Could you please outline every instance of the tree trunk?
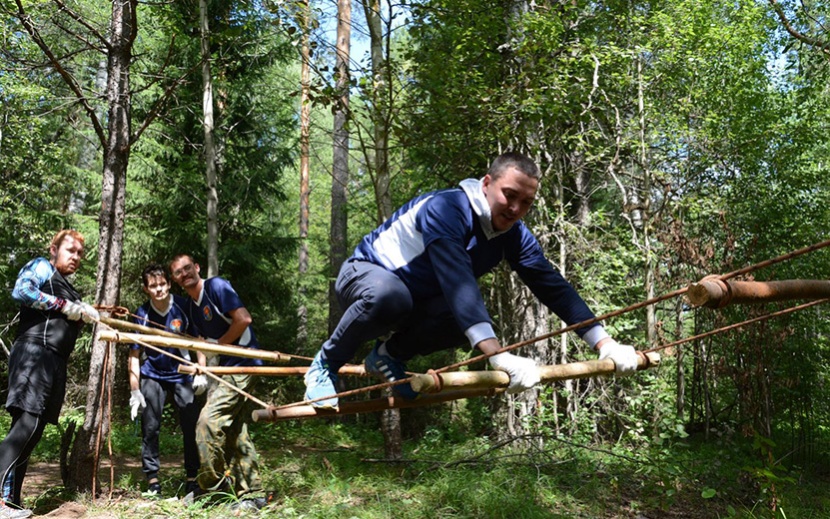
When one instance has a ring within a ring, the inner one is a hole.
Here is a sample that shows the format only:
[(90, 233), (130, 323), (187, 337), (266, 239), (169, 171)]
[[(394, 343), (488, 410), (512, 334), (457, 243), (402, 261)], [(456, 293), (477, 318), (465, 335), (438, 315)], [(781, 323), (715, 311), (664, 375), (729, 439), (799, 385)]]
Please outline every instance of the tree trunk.
[(364, 0), (363, 4), (370, 34), (371, 68), (373, 81), (372, 100), (372, 121), (374, 132), (374, 153), (375, 192), (378, 214), (378, 221), (382, 222), (392, 214), (393, 210), (390, 190), (390, 174), (388, 166), (388, 149), (389, 129), (387, 121), (391, 107), (389, 101), (391, 82), (386, 54), (388, 48), (384, 50), (383, 22), (381, 17), (379, 0)]
[[(96, 295), (95, 303), (115, 306), (119, 301), (125, 210), (126, 176), (131, 146), (130, 80), (129, 73), (133, 44), (137, 32), (136, 0), (113, 1), (110, 31), (111, 44), (108, 55), (107, 99), (109, 104), (108, 121), (108, 140), (105, 145), (100, 218)], [(78, 491), (97, 491), (98, 455), (102, 444), (109, 432), (110, 412), (100, 397), (106, 393), (103, 389), (113, 380), (115, 360), (111, 344), (98, 340), (96, 326), (90, 363), (84, 424), (76, 437), (71, 455), (68, 488)]]
[(309, 199), (310, 111), (311, 107), (310, 96), (310, 26), (311, 9), (308, 1), (301, 2), (300, 23), (302, 30), (301, 55), (302, 59), (301, 70), (300, 145), (300, 180), (299, 247), (298, 269), (299, 279), (299, 293), (297, 343), (301, 347), (306, 344), (308, 335), (307, 326), (307, 308), (305, 299), (304, 278), (308, 270), (308, 245), (307, 241), (309, 225)]
[(211, 68), (210, 33), (207, 0), (199, 0), (201, 58), (202, 62), (203, 104), (204, 155), (206, 166), (207, 210), (207, 278), (218, 276), (218, 242), (219, 238), (218, 223), (217, 157), (215, 137), (213, 87)]
[[(383, 25), (381, 17), (379, 0), (364, 0), (363, 4), (370, 35), (371, 57), (371, 67), (373, 79), (372, 102), (372, 120), (374, 131), (374, 182), (378, 222), (381, 223), (391, 216), (393, 210), (390, 190), (390, 175), (388, 165), (388, 147), (389, 131), (387, 121), (391, 107), (387, 97), (391, 84), (386, 56), (388, 48), (384, 49)], [(402, 444), (399, 409), (390, 409), (383, 412), (381, 419), (387, 459), (399, 459), (402, 452)]]
[(347, 191), (349, 176), (349, 131), (347, 127), (349, 108), (349, 97), (350, 75), (349, 67), (351, 24), (351, 0), (338, 0), (338, 16), (335, 72), (337, 97), (335, 104), (333, 131), (333, 157), (331, 199), (330, 256), (329, 307), (328, 332), (331, 333), (337, 325), (342, 314), (334, 287), (341, 264), (347, 259), (348, 234)]

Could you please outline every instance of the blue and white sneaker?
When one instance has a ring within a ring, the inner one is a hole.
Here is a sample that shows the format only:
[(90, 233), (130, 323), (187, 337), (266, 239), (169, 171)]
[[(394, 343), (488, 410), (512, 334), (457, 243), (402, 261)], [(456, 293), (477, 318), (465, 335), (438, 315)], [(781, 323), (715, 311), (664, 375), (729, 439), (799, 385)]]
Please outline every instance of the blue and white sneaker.
[[(321, 358), (322, 352), (321, 350), (314, 358), (309, 368), (304, 377), (306, 388), (304, 399), (311, 400), (336, 394), (337, 392), (335, 385), (337, 381), (337, 375), (331, 372), (329, 369), (328, 363)], [(310, 403), (310, 406), (320, 409), (338, 409), (338, 398), (334, 397)]]
[[(366, 358), (364, 364), (367, 373), (375, 375), (388, 382), (393, 382), (408, 378), (405, 364), (397, 360), (390, 356), (381, 354), (378, 350), (381, 343), (377, 342), (375, 346)], [(395, 395), (401, 397), (406, 400), (413, 400), (419, 397), (419, 393), (415, 392), (409, 383), (396, 385), (391, 388)]]

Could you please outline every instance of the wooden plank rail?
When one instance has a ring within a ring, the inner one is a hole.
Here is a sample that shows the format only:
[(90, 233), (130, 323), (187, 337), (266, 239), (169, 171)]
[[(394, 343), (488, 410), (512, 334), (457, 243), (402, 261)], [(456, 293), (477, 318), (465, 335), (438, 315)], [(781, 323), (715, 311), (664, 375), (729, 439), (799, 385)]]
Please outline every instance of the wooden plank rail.
[(199, 340), (193, 340), (160, 336), (148, 334), (141, 334), (104, 330), (99, 333), (100, 340), (122, 343), (144, 343), (159, 347), (169, 347), (247, 358), (259, 359), (275, 363), (287, 363), (291, 358), (278, 352), (246, 348), (243, 347), (212, 343)]
[(713, 278), (703, 278), (702, 280), (689, 286), (687, 293), (690, 302), (696, 306), (703, 306), (711, 308), (721, 308), (730, 304), (750, 304), (800, 299), (813, 300), (826, 298), (830, 297), (830, 280), (789, 280), (764, 282), (756, 281), (724, 281)]
[[(219, 376), (241, 374), (248, 374), (260, 376), (288, 376), (305, 375), (309, 368), (308, 366), (264, 366), (260, 367), (242, 366), (218, 366), (202, 368), (198, 371), (208, 371)], [(338, 375), (345, 375), (366, 376), (365, 368), (361, 365), (345, 365), (338, 370)], [(197, 371), (196, 367), (188, 365), (180, 364), (177, 370), (181, 373), (188, 374), (195, 374)]]
[[(413, 376), (411, 383), (413, 390), (420, 393), (433, 393), (441, 391), (468, 390), (490, 388), (506, 388), (509, 384), (509, 375), (501, 370), (484, 371), (446, 372), (431, 374), (422, 374)], [(615, 374), (615, 363), (610, 359), (603, 359), (569, 363), (557, 365), (548, 365), (539, 367), (541, 383), (549, 383), (562, 380), (586, 378), (601, 375)], [(651, 352), (639, 357), (638, 370), (659, 365), (661, 356), (655, 352)]]
[[(461, 399), (495, 395), (504, 392), (509, 382), (509, 375), (500, 371), (487, 371), (483, 372), (448, 372), (437, 374), (414, 375), (412, 379), (413, 388), (422, 394), (415, 400), (405, 400), (398, 397), (389, 397), (357, 402), (340, 400), (338, 410), (324, 410), (308, 405), (280, 408), (272, 407), (267, 409), (253, 411), (252, 416), (254, 421), (267, 422), (337, 416), (381, 411), (393, 408), (410, 408), (424, 406)], [(604, 359), (549, 366), (540, 366), (541, 381), (545, 383), (568, 379), (607, 375), (615, 373), (615, 363), (609, 359)], [(650, 352), (639, 358), (639, 369), (645, 369), (659, 365), (661, 356), (655, 352)], [(443, 384), (440, 388), (436, 382), (436, 376)], [(427, 391), (441, 390), (431, 394)]]
[(318, 409), (309, 405), (290, 407), (279, 409), (272, 407), (268, 409), (252, 411), (252, 419), (257, 422), (273, 422), (297, 419), (304, 419), (347, 415), (381, 411), (394, 408), (411, 408), (432, 405), (449, 401), (461, 399), (494, 395), (504, 391), (503, 389), (479, 389), (475, 390), (446, 392), (432, 395), (423, 395), (415, 400), (407, 400), (397, 397), (392, 397), (353, 402), (340, 400), (339, 405), (339, 410), (328, 410)]

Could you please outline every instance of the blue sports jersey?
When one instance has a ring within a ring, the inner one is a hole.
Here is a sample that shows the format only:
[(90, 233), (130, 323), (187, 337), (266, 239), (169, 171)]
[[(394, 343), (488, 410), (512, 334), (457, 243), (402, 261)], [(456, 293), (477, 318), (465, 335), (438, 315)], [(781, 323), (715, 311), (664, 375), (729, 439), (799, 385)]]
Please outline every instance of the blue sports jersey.
[[(245, 306), (238, 295), (228, 281), (219, 277), (214, 277), (203, 281), (202, 291), (197, 301), (188, 298), (188, 310), (191, 320), (202, 337), (217, 339), (225, 334), (229, 328), (232, 321), (229, 312)], [(258, 359), (252, 359), (232, 356), (220, 355), (219, 365), (223, 366), (262, 366), (262, 361)], [(248, 326), (241, 336), (235, 341), (234, 345), (255, 349), (259, 348), (252, 326)]]
[[(153, 328), (162, 329), (175, 333), (193, 336), (198, 335), (187, 312), (188, 300), (172, 293), (169, 306), (164, 312), (160, 312), (148, 301), (135, 311), (135, 320), (137, 324)], [(142, 363), (140, 371), (142, 376), (164, 382), (181, 383), (192, 381), (192, 376), (178, 373), (178, 368), (181, 362), (155, 350), (145, 348), (146, 360)], [(157, 347), (187, 360), (195, 359), (195, 353), (191, 357), (190, 351), (171, 347)], [(132, 344), (131, 349), (135, 350), (143, 347), (138, 344)]]
[[(408, 287), (414, 300), (422, 300), (444, 294), (459, 326), (465, 333), (471, 345), (496, 336), (476, 280), (495, 268), (504, 259), (542, 303), (569, 325), (593, 318), (593, 313), (573, 288), (549, 262), (536, 239), (521, 221), (505, 231), (497, 232), (492, 229), (489, 205), (483, 193), (480, 180), (469, 179), (462, 182), (460, 187), (432, 192), (416, 197), (397, 210), (386, 222), (362, 239), (350, 260), (367, 261), (381, 266), (397, 275)], [(600, 324), (577, 329), (578, 334), (592, 347), (601, 339), (608, 336)]]

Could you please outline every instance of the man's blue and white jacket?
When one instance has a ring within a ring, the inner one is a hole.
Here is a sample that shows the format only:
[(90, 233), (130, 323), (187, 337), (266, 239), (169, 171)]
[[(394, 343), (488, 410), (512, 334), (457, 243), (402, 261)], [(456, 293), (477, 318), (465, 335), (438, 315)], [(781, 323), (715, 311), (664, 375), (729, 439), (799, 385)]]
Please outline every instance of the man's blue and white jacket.
[[(548, 261), (536, 239), (520, 220), (506, 231), (498, 232), (492, 229), (490, 210), (479, 179), (466, 179), (457, 188), (435, 191), (414, 198), (400, 208), (382, 225), (363, 238), (349, 261), (367, 261), (383, 267), (397, 275), (407, 285), (415, 302), (443, 294), (459, 326), (473, 346), (485, 339), (496, 337), (476, 280), (493, 269), (504, 259), (540, 301), (569, 325), (594, 318), (594, 314), (574, 289)], [(595, 324), (576, 331), (592, 348), (601, 339), (608, 336), (601, 325)]]

